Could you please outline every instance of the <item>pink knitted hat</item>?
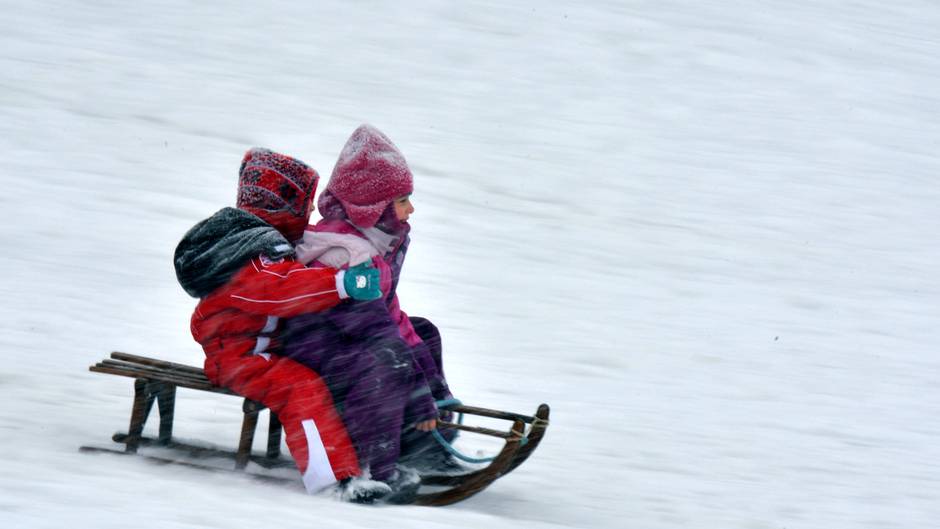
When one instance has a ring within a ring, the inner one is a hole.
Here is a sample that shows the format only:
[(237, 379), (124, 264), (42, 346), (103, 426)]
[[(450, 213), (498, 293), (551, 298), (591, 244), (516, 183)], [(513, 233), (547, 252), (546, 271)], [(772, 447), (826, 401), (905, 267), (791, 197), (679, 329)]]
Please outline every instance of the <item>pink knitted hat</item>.
[(387, 207), (396, 198), (413, 192), (413, 177), (402, 154), (387, 136), (371, 125), (365, 124), (356, 129), (345, 145), (333, 170), (326, 193), (321, 194), (318, 203), (322, 211), (326, 208), (330, 193), (343, 207), (350, 221), (358, 227), (367, 228), (374, 226)]

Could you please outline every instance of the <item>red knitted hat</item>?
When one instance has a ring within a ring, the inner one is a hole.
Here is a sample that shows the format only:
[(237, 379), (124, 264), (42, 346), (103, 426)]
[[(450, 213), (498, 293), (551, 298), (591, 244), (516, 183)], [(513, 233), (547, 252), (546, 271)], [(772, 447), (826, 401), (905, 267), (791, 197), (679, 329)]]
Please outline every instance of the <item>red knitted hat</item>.
[[(361, 228), (373, 227), (388, 205), (398, 197), (412, 193), (413, 189), (413, 178), (404, 157), (390, 139), (377, 129), (370, 125), (365, 124), (356, 129), (345, 145), (334, 168), (327, 189), (342, 205), (350, 221)], [(327, 192), (320, 196), (319, 205), (322, 207), (327, 199)]]
[(244, 156), (239, 173), (239, 179), (236, 206), (259, 217), (277, 229), (290, 241), (294, 241), (302, 237), (303, 232), (309, 221), (311, 211), (310, 206), (316, 190), (319, 176), (313, 169), (297, 159), (262, 148), (252, 148)]

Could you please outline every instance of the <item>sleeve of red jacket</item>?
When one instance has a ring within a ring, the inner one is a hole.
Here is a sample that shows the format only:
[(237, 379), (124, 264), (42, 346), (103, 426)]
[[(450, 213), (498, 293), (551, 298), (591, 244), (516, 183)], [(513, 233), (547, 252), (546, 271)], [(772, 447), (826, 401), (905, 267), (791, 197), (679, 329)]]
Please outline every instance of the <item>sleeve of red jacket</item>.
[(291, 259), (284, 259), (273, 262), (260, 256), (252, 260), (235, 275), (225, 289), (224, 294), (228, 305), (248, 313), (268, 315), (287, 318), (310, 312), (317, 312), (333, 307), (341, 301), (336, 286), (336, 270), (331, 268), (309, 268)]

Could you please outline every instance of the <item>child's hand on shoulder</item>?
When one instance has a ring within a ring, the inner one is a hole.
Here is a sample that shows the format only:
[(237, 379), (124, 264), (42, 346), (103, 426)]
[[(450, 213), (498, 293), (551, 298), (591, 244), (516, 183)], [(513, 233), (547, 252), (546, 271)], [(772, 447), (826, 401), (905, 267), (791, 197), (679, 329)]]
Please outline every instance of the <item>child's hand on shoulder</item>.
[(381, 274), (379, 270), (373, 267), (371, 261), (367, 261), (358, 265), (351, 267), (339, 273), (345, 274), (342, 279), (342, 284), (348, 297), (356, 300), (365, 301), (369, 301), (382, 298), (383, 294), (380, 285)]

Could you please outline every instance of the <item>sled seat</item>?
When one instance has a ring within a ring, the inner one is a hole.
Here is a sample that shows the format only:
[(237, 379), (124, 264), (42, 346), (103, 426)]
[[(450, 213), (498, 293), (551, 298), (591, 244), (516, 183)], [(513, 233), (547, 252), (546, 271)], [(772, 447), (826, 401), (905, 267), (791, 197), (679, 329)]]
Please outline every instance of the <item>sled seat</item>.
[[(218, 449), (178, 442), (172, 436), (176, 391), (180, 388), (237, 396), (233, 391), (211, 384), (201, 368), (120, 352), (112, 352), (110, 357), (89, 367), (90, 371), (134, 378), (134, 396), (128, 432), (115, 434), (113, 440), (126, 445), (125, 452), (136, 453), (140, 445), (152, 445), (186, 449), (198, 456), (234, 456), (236, 469), (243, 470), (250, 460), (267, 468), (292, 465), (292, 461), (280, 457), (281, 434), (282, 426), (277, 416), (271, 411), (270, 416), (266, 453), (262, 456), (252, 454), (252, 446), (260, 412), (266, 407), (259, 402), (245, 398), (242, 403), (243, 419), (236, 453)], [(159, 411), (158, 438), (143, 437), (144, 426), (155, 402)]]

